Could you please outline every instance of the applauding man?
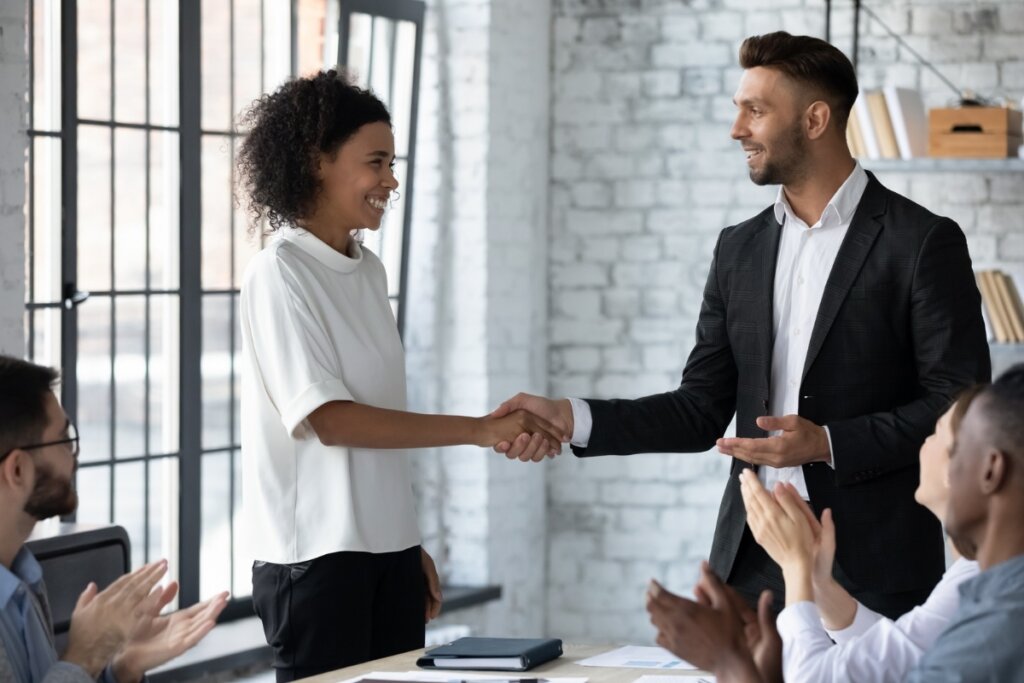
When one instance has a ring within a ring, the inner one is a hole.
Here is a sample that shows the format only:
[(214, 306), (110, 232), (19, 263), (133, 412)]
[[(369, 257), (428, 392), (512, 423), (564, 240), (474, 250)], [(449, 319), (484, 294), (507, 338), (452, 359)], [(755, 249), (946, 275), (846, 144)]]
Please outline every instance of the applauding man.
[(0, 355), (0, 681), (20, 683), (88, 683), (102, 674), (104, 683), (137, 683), (147, 670), (167, 662), (199, 642), (212, 627), (226, 604), (226, 593), (182, 611), (161, 617), (159, 612), (173, 600), (178, 586), (173, 582), (164, 587), (156, 586), (167, 570), (166, 560), (152, 563), (122, 577), (101, 592), (93, 582), (86, 586), (72, 615), (67, 650), (60, 661), (54, 648), (50, 613), (40, 565), (24, 545), (37, 521), (75, 511), (78, 500), (73, 481), (78, 449), (78, 436), (51, 389), (58, 377), (54, 370)]

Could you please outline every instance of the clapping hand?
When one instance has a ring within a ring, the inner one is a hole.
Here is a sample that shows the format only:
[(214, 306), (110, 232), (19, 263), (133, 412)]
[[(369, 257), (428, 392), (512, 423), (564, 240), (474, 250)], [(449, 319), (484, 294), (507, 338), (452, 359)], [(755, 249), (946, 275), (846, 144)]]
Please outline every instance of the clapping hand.
[[(552, 432), (557, 439), (559, 453), (562, 442), (568, 442), (572, 436), (574, 424), (571, 406), (567, 399), (554, 400), (539, 396), (520, 393), (501, 404), (490, 416), (495, 418), (504, 416), (517, 411), (526, 411), (543, 420), (552, 427)], [(494, 451), (504, 453), (508, 459), (517, 459), (524, 462), (531, 461), (537, 462), (554, 453), (544, 451), (543, 445), (537, 441), (536, 436), (524, 432), (495, 444)]]
[[(774, 622), (769, 611), (770, 595), (762, 599), (757, 617), (745, 604), (741, 610), (742, 599), (720, 581), (704, 563), (702, 567), (702, 575), (696, 591), (697, 601), (689, 600), (674, 594), (652, 580), (646, 596), (647, 607), (652, 623), (658, 630), (657, 644), (699, 667), (714, 673), (722, 680), (753, 682), (777, 679), (764, 677), (758, 669), (752, 644), (763, 649), (775, 644), (768, 635), (774, 631)], [(781, 662), (781, 657), (777, 656), (775, 661)]]
[(102, 670), (130, 639), (147, 630), (164, 595), (164, 589), (153, 590), (167, 569), (166, 561), (162, 560), (144, 566), (119, 578), (101, 592), (94, 583), (90, 583), (80, 596), (73, 611), (64, 660), (81, 666), (92, 678), (96, 678)]
[(146, 671), (161, 665), (193, 647), (215, 626), (217, 618), (227, 604), (228, 593), (223, 592), (210, 599), (166, 615), (160, 615), (160, 611), (172, 601), (178, 590), (178, 582), (172, 582), (165, 587), (154, 592), (160, 596), (158, 600), (147, 605), (145, 615), (149, 619), (128, 641), (112, 662), (114, 673), (118, 683), (136, 683), (141, 680)]

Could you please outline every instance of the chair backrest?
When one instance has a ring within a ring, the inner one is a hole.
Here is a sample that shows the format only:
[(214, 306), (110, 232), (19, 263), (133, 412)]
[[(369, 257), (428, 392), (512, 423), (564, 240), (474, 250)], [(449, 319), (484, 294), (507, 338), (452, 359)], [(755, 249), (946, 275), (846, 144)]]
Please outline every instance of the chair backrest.
[(102, 590), (130, 569), (130, 542), (125, 528), (118, 526), (98, 526), (61, 523), (55, 532), (47, 530), (30, 538), (27, 544), (41, 565), (51, 609), (58, 653), (62, 654), (65, 648), (71, 615), (81, 593), (91, 580)]

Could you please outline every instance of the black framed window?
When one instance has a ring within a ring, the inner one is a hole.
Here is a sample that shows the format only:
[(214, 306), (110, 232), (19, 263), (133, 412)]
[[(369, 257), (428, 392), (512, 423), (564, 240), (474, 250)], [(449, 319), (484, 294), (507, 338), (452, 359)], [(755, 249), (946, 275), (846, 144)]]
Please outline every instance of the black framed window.
[(367, 81), (393, 109), (403, 195), (382, 229), (367, 240), (388, 265), (392, 300), (401, 326), (407, 252), (423, 3), (410, 0), (355, 3), (319, 0), (30, 0), (29, 25), (30, 80), (26, 244), (26, 349), (34, 361), (64, 368), (60, 399), (81, 432), (78, 522), (117, 523), (128, 529), (134, 565), (165, 556), (181, 586), (178, 602), (184, 606), (228, 588), (234, 597), (222, 619), (251, 614), (249, 567), (238, 554), (236, 529), (240, 503), (238, 294), (244, 266), (262, 244), (247, 235), (247, 215), (233, 199), (234, 161), (242, 131), (235, 126), (238, 112), (292, 74), (327, 65), (349, 43), (341, 23), (357, 26), (369, 12), (372, 36), (352, 31), (356, 44), (371, 43)]

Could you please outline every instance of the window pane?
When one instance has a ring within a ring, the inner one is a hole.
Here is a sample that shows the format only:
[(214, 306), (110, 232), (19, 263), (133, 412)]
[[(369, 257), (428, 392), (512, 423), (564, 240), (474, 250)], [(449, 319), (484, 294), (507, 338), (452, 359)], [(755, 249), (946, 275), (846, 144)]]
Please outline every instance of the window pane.
[(32, 3), (33, 21), (33, 47), (32, 126), (35, 130), (55, 131), (60, 129), (61, 112), (60, 85), (60, 63), (61, 57), (60, 20), (61, 0), (37, 0)]
[[(392, 201), (391, 206), (385, 215), (381, 230), (382, 250), (381, 257), (387, 273), (389, 295), (397, 295), (401, 288), (401, 258), (403, 247), (403, 225), (405, 213), (406, 201), (404, 194), (400, 194), (397, 200)], [(407, 175), (407, 161), (397, 161), (395, 167), (395, 173), (401, 182)]]
[(324, 33), (326, 18), (326, 0), (308, 0), (298, 3), (297, 8), (298, 12), (297, 16), (298, 22), (297, 30), (298, 42), (298, 73), (302, 75), (308, 75), (324, 67), (323, 51), (324, 43)]
[(369, 81), (370, 51), (372, 34), (373, 20), (369, 15), (353, 13), (350, 17), (350, 29), (347, 62), (348, 67), (362, 87), (366, 87)]
[(230, 138), (223, 136), (204, 136), (202, 140), (202, 285), (204, 289), (229, 289), (232, 282), (231, 274), (232, 204)]
[(231, 89), (230, 85), (231, 57), (230, 19), (231, 2), (223, 0), (203, 0), (201, 13), (202, 17), (201, 41), (202, 45), (201, 66), (201, 99), (202, 107), (201, 124), (203, 129), (225, 131), (230, 129), (232, 117), (230, 106)]
[(176, 574), (179, 566), (177, 541), (178, 533), (178, 472), (179, 462), (177, 458), (171, 457), (151, 461), (149, 465), (149, 545), (147, 562), (165, 558), (169, 560), (169, 574)]
[(393, 50), (395, 35), (395, 22), (389, 19), (376, 16), (373, 20), (373, 38), (371, 54), (370, 77), (371, 90), (390, 108), (391, 104), (391, 79), (393, 60)]
[(32, 361), (45, 366), (59, 368), (61, 363), (61, 308), (49, 308), (35, 311), (29, 314), (33, 319), (33, 339), (30, 351)]
[(39, 303), (60, 301), (62, 296), (61, 285), (61, 184), (61, 145), (58, 139), (38, 137), (33, 139), (32, 211), (33, 242), (31, 246), (32, 289), (28, 294), (31, 301)]
[(242, 343), (237, 314), (239, 302), (239, 295), (232, 295), (231, 304), (235, 316), (232, 322), (233, 327), (234, 353), (232, 365), (232, 381), (234, 392), (232, 399), (232, 407), (233, 421), (231, 439), (231, 445), (240, 445), (241, 441), (240, 432), (241, 378), (241, 367), (240, 360), (242, 352)]
[(411, 134), (411, 115), (415, 53), (416, 26), (411, 22), (398, 22), (394, 66), (394, 75), (391, 111), (395, 137), (396, 155), (405, 157), (409, 155), (409, 138)]
[(79, 289), (90, 291), (102, 291), (111, 289), (110, 269), (111, 265), (111, 131), (106, 128), (91, 126), (78, 126), (78, 261)]
[(110, 74), (111, 68), (111, 0), (78, 0), (78, 57), (77, 62), (78, 74), (78, 114), (80, 118), (99, 120), (109, 120), (111, 116), (110, 100), (111, 94)]
[(240, 449), (232, 451), (234, 491), (232, 521), (234, 529), (233, 540), (233, 583), (231, 587), (232, 597), (237, 599), (251, 594), (251, 559), (245, 555), (239, 531), (241, 508), (242, 477), (241, 472), (242, 462)]
[(93, 296), (77, 308), (78, 318), (78, 356), (76, 376), (78, 383), (78, 426), (80, 434), (81, 462), (110, 459), (112, 451), (110, 429), (111, 409), (111, 371), (110, 358), (111, 308), (110, 301), (107, 297)]
[(115, 465), (114, 523), (126, 528), (131, 546), (131, 565), (136, 568), (145, 563), (146, 540), (145, 535), (146, 524), (145, 487), (145, 464), (140, 462)]
[(116, 323), (116, 335), (115, 386), (116, 396), (115, 419), (115, 453), (117, 457), (132, 457), (145, 454), (145, 436), (147, 399), (145, 382), (146, 368), (145, 342), (146, 338), (145, 296), (118, 296), (115, 301)]
[(150, 122), (157, 125), (177, 126), (179, 117), (179, 99), (178, 2), (149, 2), (149, 60), (149, 76)]
[[(234, 208), (234, 279), (232, 285), (235, 289), (240, 289), (244, 273), (249, 261), (260, 249), (260, 225), (250, 234), (250, 217), (243, 201), (239, 206)], [(237, 149), (241, 142), (241, 138), (234, 141), (237, 159)]]
[(129, 129), (118, 129), (114, 131), (115, 149), (115, 202), (114, 206), (115, 228), (114, 238), (115, 258), (115, 285), (118, 290), (133, 289), (142, 289), (146, 287), (146, 196), (146, 147), (147, 135), (145, 131)]
[(231, 572), (231, 552), (232, 544), (230, 524), (231, 494), (230, 452), (202, 455), (202, 479), (201, 516), (202, 524), (200, 558), (200, 599), (205, 599), (219, 592), (230, 588)]
[(146, 8), (150, 3), (137, 0), (115, 0), (115, 120), (123, 122), (143, 123), (147, 120), (145, 114), (146, 100)]
[(150, 454), (174, 453), (178, 451), (179, 405), (179, 309), (177, 296), (153, 296), (150, 303), (150, 382), (149, 405), (150, 414), (149, 449)]
[(202, 399), (203, 403), (202, 424), (202, 445), (204, 449), (222, 448), (231, 445), (231, 424), (232, 362), (231, 352), (232, 316), (232, 295), (204, 295), (203, 300), (203, 340), (201, 368), (202, 372)]
[(179, 153), (179, 137), (176, 132), (150, 132), (150, 194), (149, 217), (150, 250), (149, 254), (150, 270), (150, 286), (155, 289), (177, 289), (179, 285), (179, 182), (180, 176)]
[[(76, 484), (79, 500), (76, 516), (76, 522), (90, 524), (109, 524), (111, 520), (110, 513), (110, 467), (105, 465), (79, 466), (76, 475)], [(80, 433), (84, 438), (84, 433), (80, 428)]]
[(235, 24), (234, 77), (234, 109), (231, 113), (233, 119), (237, 119), (239, 113), (260, 96), (262, 91), (261, 59), (262, 51), (259, 47), (262, 43), (262, 24), (260, 12), (261, 0), (235, 0), (234, 20)]

